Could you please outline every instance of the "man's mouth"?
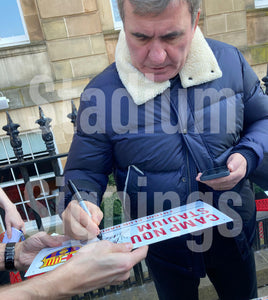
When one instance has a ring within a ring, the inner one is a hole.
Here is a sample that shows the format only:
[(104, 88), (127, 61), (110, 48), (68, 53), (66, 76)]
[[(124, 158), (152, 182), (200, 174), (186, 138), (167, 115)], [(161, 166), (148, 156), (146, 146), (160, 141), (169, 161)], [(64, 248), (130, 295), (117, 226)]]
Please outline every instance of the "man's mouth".
[(164, 67), (151, 67), (149, 68), (155, 72), (160, 72), (164, 70), (165, 70), (166, 66), (162, 66)]

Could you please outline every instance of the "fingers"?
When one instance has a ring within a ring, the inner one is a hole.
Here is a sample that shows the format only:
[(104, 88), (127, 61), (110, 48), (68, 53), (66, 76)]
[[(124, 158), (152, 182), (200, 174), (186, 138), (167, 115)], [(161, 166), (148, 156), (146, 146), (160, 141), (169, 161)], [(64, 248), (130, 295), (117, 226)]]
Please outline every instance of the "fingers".
[[(205, 184), (212, 188), (212, 189), (220, 191), (229, 190), (233, 189), (241, 180), (245, 177), (247, 168), (247, 162), (244, 156), (239, 153), (234, 153), (228, 158), (227, 162), (227, 166), (230, 172), (230, 175), (228, 176), (223, 177), (215, 179), (204, 181), (201, 182)], [(202, 174), (203, 173), (198, 173), (196, 179), (199, 183), (200, 182), (200, 178)]]
[[(145, 246), (138, 248), (133, 251), (130, 253), (131, 259), (134, 266), (136, 264), (147, 256), (148, 248), (148, 246)], [(123, 243), (121, 244), (111, 244), (111, 252), (115, 252), (113, 253), (120, 252), (125, 253), (130, 252), (133, 248), (133, 244), (129, 243)], [(103, 242), (105, 242), (104, 240)]]
[(26, 232), (25, 225), (24, 222), (20, 229), (23, 233), (24, 235)]
[[(207, 185), (213, 189), (216, 190), (220, 191), (225, 190), (229, 190), (233, 188), (236, 184), (236, 182), (234, 179), (234, 175), (230, 174), (230, 175), (225, 177), (209, 180), (205, 181), (201, 181), (203, 183)], [(201, 180), (197, 180), (199, 181)]]
[(199, 182), (201, 181), (200, 178), (202, 174), (203, 173), (198, 173), (197, 178), (196, 176), (196, 181), (200, 181)]
[(68, 238), (70, 237), (64, 235), (60, 235), (52, 236), (48, 234), (44, 235), (43, 234), (42, 241), (47, 247), (56, 247), (61, 246), (63, 242), (71, 238)]
[(99, 230), (98, 226), (102, 218), (102, 213), (99, 208), (95, 205), (91, 203), (85, 202), (91, 213), (92, 217), (89, 216), (80, 206), (77, 201), (71, 201), (65, 210), (62, 215), (64, 226), (65, 234), (75, 239), (91, 239), (95, 237), (99, 234), (100, 230)]
[[(129, 252), (133, 249), (133, 244), (131, 243), (126, 243), (116, 244), (108, 242), (110, 243), (110, 251), (114, 253), (120, 252), (124, 253)], [(107, 241), (101, 241), (101, 243), (105, 243)]]
[[(130, 243), (125, 243), (121, 244), (111, 244), (110, 252), (117, 253), (121, 253), (121, 256), (120, 254), (123, 270), (124, 271), (128, 271), (135, 265), (142, 260), (147, 256), (148, 248), (148, 246), (144, 246), (134, 250), (135, 251), (130, 251), (133, 249), (133, 245)], [(123, 253), (127, 254), (125, 262), (123, 259), (123, 254)]]
[[(86, 240), (91, 239), (97, 236), (98, 234), (97, 232), (99, 231), (98, 228), (92, 228), (88, 225), (85, 229), (84, 225), (83, 227), (80, 222), (76, 220), (73, 216), (71, 216), (68, 218), (68, 222), (64, 222), (64, 233), (72, 238), (82, 240)], [(98, 225), (95, 224), (93, 225), (94, 227)]]
[(125, 272), (115, 277), (117, 278), (109, 284), (111, 285), (119, 285), (123, 283), (125, 281), (130, 277), (130, 271), (126, 271), (128, 272)]
[(240, 161), (239, 157), (233, 154), (233, 155), (230, 156), (227, 161), (227, 166), (231, 173), (232, 172), (233, 172), (238, 169), (239, 165), (239, 159)]
[(11, 225), (19, 230), (21, 230), (25, 235), (25, 225), (23, 221), (21, 220), (22, 221), (15, 224), (13, 224)]
[(11, 225), (8, 221), (8, 224), (6, 221), (6, 230), (8, 239), (11, 239), (12, 235), (12, 232)]
[[(120, 262), (117, 269), (118, 271), (116, 278), (115, 276), (115, 281), (112, 282), (113, 285), (119, 284), (124, 281), (128, 279), (130, 275), (130, 272), (133, 267), (147, 256), (148, 248), (148, 246), (143, 246), (131, 252), (123, 254), (118, 253), (118, 257), (120, 254)], [(134, 246), (125, 245), (125, 247), (126, 251), (127, 251)], [(124, 247), (122, 249), (124, 252)]]
[(132, 257), (132, 260), (133, 266), (142, 260), (146, 258), (148, 251), (148, 246), (144, 246), (142, 247), (141, 247), (135, 250), (130, 253)]
[(232, 172), (236, 172), (241, 176), (245, 176), (247, 168), (247, 161), (245, 157), (239, 153), (234, 153), (229, 157), (227, 161), (227, 165), (231, 173)]
[(131, 243), (122, 243), (116, 244), (111, 242), (107, 240), (102, 240), (97, 242), (91, 243), (82, 247), (79, 251), (81, 252), (94, 251), (98, 254), (102, 253), (103, 255), (112, 254), (110, 255), (116, 254), (116, 255), (120, 253), (122, 254), (125, 253), (130, 253), (133, 248), (133, 244)]
[(67, 237), (69, 236), (60, 235), (52, 236), (43, 231), (41, 232), (39, 232), (33, 235), (27, 239), (26, 240), (28, 243), (31, 239), (32, 240), (34, 245), (36, 245), (44, 247), (56, 247), (61, 246), (63, 242), (71, 238)]
[[(132, 251), (133, 247), (133, 243), (124, 243), (116, 244), (109, 241), (104, 240), (98, 242), (89, 244), (83, 247), (79, 250), (81, 252), (94, 251), (95, 253), (100, 255), (100, 252), (102, 257), (105, 257), (105, 255), (109, 255), (115, 257), (119, 257), (119, 258), (118, 262), (122, 263), (123, 270), (121, 271), (127, 271), (147, 256), (148, 248), (148, 246), (144, 246), (139, 248)], [(125, 265), (124, 266), (124, 262), (129, 262)]]
[(6, 211), (5, 221), (6, 223), (7, 235), (9, 239), (12, 237), (12, 227), (17, 228), (15, 229), (22, 230), (24, 234), (25, 230), (25, 226), (24, 223), (15, 206), (16, 205), (11, 205)]
[(92, 218), (93, 222), (97, 224), (98, 226), (103, 218), (103, 214), (99, 207), (92, 203), (88, 201), (86, 201), (84, 202), (87, 207), (91, 213), (92, 214)]
[(79, 271), (79, 274), (85, 274), (85, 276), (81, 276), (82, 283), (81, 284), (87, 288), (91, 287), (93, 289), (102, 287), (108, 285), (113, 285), (121, 283), (129, 278), (132, 267), (137, 263), (146, 257), (148, 249), (147, 246), (139, 248), (139, 249), (132, 251), (133, 247), (132, 243), (116, 244), (109, 241), (98, 241), (100, 242), (91, 243), (82, 247), (73, 258), (68, 261), (64, 266), (70, 266), (71, 270), (74, 264)]

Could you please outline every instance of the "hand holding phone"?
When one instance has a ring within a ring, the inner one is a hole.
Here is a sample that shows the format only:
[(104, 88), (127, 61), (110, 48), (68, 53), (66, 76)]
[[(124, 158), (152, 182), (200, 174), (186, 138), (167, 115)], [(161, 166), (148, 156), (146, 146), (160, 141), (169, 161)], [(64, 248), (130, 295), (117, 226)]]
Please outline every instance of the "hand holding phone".
[(205, 170), (202, 174), (200, 178), (201, 181), (205, 181), (214, 179), (224, 177), (230, 175), (230, 172), (226, 165), (214, 168)]

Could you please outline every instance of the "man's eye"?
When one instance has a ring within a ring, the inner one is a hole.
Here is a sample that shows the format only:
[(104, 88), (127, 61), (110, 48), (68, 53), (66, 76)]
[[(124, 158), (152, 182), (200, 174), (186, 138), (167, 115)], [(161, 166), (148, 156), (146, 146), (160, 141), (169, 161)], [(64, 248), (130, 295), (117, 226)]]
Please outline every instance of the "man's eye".
[(175, 36), (168, 36), (163, 38), (164, 41), (167, 42), (171, 42), (175, 41), (179, 39), (179, 36), (175, 35), (177, 36), (173, 35)]
[(147, 36), (142, 34), (136, 33), (134, 33), (133, 36), (136, 40), (143, 42), (148, 40), (151, 39)]
[(136, 38), (138, 39), (136, 40), (143, 41), (143, 42), (149, 40), (149, 38), (145, 36), (137, 36)]

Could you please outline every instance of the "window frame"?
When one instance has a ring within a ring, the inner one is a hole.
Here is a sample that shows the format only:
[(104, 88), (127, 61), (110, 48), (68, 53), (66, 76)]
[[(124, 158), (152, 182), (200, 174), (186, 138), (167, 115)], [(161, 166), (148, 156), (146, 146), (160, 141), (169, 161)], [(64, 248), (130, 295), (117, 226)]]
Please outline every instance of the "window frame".
[(255, 8), (268, 8), (268, 0), (255, 0)]
[(117, 0), (110, 0), (110, 4), (113, 18), (114, 28), (115, 30), (119, 30), (123, 28), (123, 23), (120, 17), (120, 16), (117, 4)]
[(0, 48), (12, 46), (15, 46), (25, 44), (29, 44), (30, 42), (29, 36), (24, 18), (23, 12), (21, 6), (21, 4), (19, 0), (16, 0), (17, 5), (19, 14), (20, 14), (21, 25), (22, 25), (24, 31), (24, 35), (17, 35), (8, 37), (0, 38)]

